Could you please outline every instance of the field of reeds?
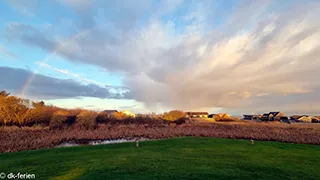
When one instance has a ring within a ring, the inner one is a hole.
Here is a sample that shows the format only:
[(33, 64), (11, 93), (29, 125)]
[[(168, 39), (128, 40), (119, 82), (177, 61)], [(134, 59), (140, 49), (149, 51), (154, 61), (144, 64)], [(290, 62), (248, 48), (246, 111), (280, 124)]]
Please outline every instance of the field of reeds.
[(224, 122), (216, 123), (198, 124), (184, 124), (180, 125), (174, 124), (146, 125), (132, 124), (122, 124), (118, 125), (114, 124), (110, 125), (106, 124), (100, 124), (94, 129), (85, 129), (74, 126), (61, 129), (51, 129), (48, 127), (24, 127), (20, 128), (16, 127), (4, 127), (0, 128), (0, 152), (11, 152), (27, 150), (31, 150), (54, 147), (62, 143), (77, 140), (109, 140), (123, 138), (130, 138), (141, 137), (153, 139), (161, 139), (177, 137), (190, 136), (215, 137), (220, 138), (245, 139), (250, 139), (266, 141), (274, 141), (305, 144), (320, 144), (320, 126), (312, 124), (288, 124), (266, 123), (258, 123), (250, 122), (246, 123), (236, 122), (232, 123)]

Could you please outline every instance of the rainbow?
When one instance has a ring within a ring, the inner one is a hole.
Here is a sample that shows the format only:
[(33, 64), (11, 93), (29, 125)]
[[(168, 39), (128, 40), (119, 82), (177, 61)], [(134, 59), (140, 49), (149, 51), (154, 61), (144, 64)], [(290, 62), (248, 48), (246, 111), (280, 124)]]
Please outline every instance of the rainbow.
[[(63, 48), (70, 44), (70, 43), (78, 38), (83, 37), (85, 37), (87, 34), (89, 32), (96, 28), (96, 26), (94, 26), (94, 27), (83, 30), (79, 32), (67, 39), (61, 43), (52, 51), (41, 61), (39, 62), (43, 63), (47, 62), (50, 58), (57, 54)], [(19, 95), (23, 99), (30, 85), (34, 79), (40, 67), (40, 63), (39, 63), (35, 71), (33, 71), (26, 81), (24, 85), (23, 85), (21, 90), (19, 94)]]

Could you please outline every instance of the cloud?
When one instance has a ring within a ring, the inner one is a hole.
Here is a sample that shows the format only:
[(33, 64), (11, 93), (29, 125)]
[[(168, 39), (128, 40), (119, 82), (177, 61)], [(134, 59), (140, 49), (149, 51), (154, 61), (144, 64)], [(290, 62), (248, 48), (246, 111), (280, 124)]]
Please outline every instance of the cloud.
[[(88, 85), (81, 84), (69, 79), (59, 79), (46, 76), (39, 74), (35, 74), (32, 82), (28, 85), (27, 90), (25, 96), (38, 99), (53, 99), (83, 97), (113, 98), (116, 99), (123, 99), (125, 94), (114, 93), (110, 91), (113, 88), (109, 87), (102, 88), (94, 84), (86, 84)], [(0, 76), (4, 78), (0, 78), (0, 89), (5, 90), (14, 94), (17, 95), (24, 89), (27, 82), (28, 82), (28, 78), (32, 76), (32, 72), (23, 69), (19, 69), (7, 67), (0, 67)]]
[[(138, 5), (127, 4), (123, 1), (109, 6), (130, 10), (124, 12), (123, 16), (115, 17), (108, 17), (103, 25), (95, 23), (95, 27), (86, 31), (85, 36), (71, 39), (67, 37), (68, 43), (55, 53), (75, 63), (91, 64), (102, 67), (111, 72), (120, 72), (124, 74), (123, 82), (129, 89), (127, 96), (149, 106), (158, 106), (177, 109), (212, 109), (213, 107), (227, 109), (244, 109), (242, 110), (271, 108), (280, 109), (307, 109), (305, 105), (320, 96), (319, 86), (320, 52), (320, 24), (318, 20), (320, 3), (314, 0), (308, 3), (292, 2), (285, 6), (277, 1), (248, 1), (240, 3), (226, 14), (225, 22), (211, 21), (210, 6), (200, 3), (185, 14), (179, 19), (167, 19), (151, 16), (143, 26), (137, 25), (148, 5), (135, 9)], [(9, 38), (50, 51), (64, 41), (53, 39), (48, 35), (44, 35), (33, 27), (29, 25), (15, 24), (8, 25)], [(173, 5), (174, 9), (180, 7)], [(125, 17), (131, 17), (128, 21)], [(294, 101), (298, 98), (300, 102)]]
[(127, 91), (127, 88), (123, 86), (116, 86), (109, 84), (104, 84), (100, 82), (90, 79), (83, 77), (79, 74), (74, 73), (69, 71), (70, 70), (56, 68), (46, 63), (39, 61), (35, 62), (35, 63), (44, 68), (47, 68), (53, 70), (57, 72), (68, 76), (72, 78), (74, 78), (81, 82), (91, 84), (98, 86), (102, 88), (109, 88), (115, 91)]
[(43, 48), (49, 51), (53, 51), (58, 44), (55, 43), (54, 40), (50, 40), (51, 37), (48, 37), (39, 30), (32, 26), (21, 23), (15, 22), (13, 22), (8, 24), (5, 35), (7, 39), (14, 40), (29, 44), (27, 45), (30, 45)]
[(0, 45), (0, 54), (1, 54), (7, 57), (20, 60), (20, 58), (16, 55), (13, 53), (12, 53), (9, 51), (4, 47)]
[(38, 0), (5, 0), (8, 4), (20, 12), (21, 14), (29, 16), (34, 16), (34, 12), (36, 11), (37, 1)]

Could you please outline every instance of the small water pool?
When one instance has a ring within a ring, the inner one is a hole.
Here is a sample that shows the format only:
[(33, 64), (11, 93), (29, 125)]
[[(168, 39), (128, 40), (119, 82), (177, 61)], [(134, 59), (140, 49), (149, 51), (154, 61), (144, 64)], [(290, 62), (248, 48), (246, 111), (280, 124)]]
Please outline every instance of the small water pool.
[[(88, 139), (75, 140), (62, 143), (55, 147), (68, 147), (79, 146), (94, 145), (111, 144), (123, 143), (128, 142), (135, 142), (136, 140), (136, 138), (119, 138), (121, 139), (107, 140), (86, 140)], [(154, 139), (143, 138), (139, 138), (139, 141), (145, 141), (152, 140)]]

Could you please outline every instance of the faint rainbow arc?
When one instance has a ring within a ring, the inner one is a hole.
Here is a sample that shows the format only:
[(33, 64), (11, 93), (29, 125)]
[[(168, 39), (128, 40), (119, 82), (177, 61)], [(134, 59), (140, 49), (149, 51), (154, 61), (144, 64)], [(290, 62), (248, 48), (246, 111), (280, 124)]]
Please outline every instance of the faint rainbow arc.
[[(56, 55), (59, 51), (70, 43), (77, 38), (81, 37), (82, 35), (86, 35), (86, 33), (87, 33), (97, 27), (95, 26), (96, 27), (89, 28), (85, 30), (79, 32), (67, 39), (61, 43), (50, 53), (41, 61), (39, 62), (47, 62), (52, 56)], [(23, 98), (25, 94), (28, 89), (28, 88), (32, 82), (38, 70), (40, 65), (38, 65), (36, 71), (32, 72), (28, 79), (26, 81), (24, 85), (23, 85), (19, 96)]]

